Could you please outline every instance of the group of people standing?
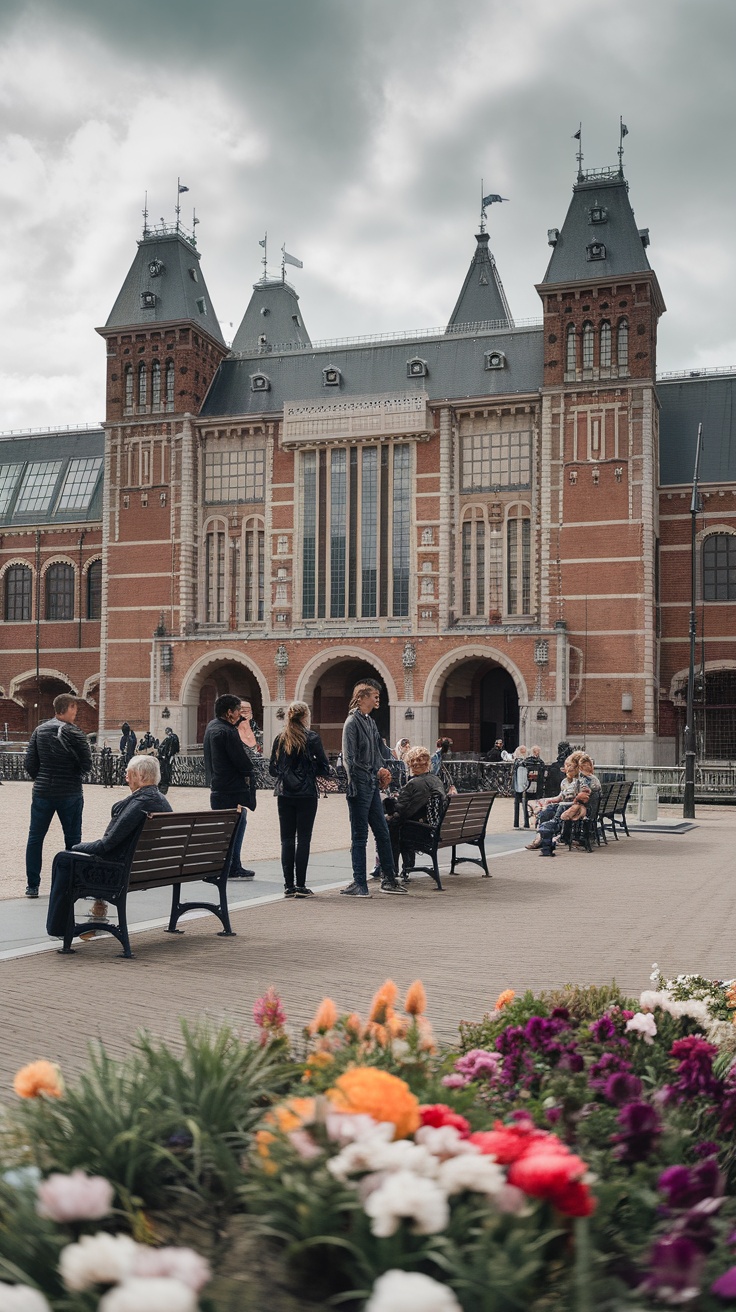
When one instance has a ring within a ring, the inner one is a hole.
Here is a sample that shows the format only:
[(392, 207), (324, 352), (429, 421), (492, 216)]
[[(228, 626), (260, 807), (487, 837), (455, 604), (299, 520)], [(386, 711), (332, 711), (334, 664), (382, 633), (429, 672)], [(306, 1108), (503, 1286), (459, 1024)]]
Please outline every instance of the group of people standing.
[(128, 766), (134, 755), (152, 755), (158, 759), (160, 767), (160, 792), (166, 794), (172, 782), (174, 757), (180, 753), (180, 739), (170, 726), (165, 729), (164, 738), (160, 741), (148, 730), (139, 740), (129, 723), (125, 721), (121, 727), (121, 736), (119, 746), (124, 768)]

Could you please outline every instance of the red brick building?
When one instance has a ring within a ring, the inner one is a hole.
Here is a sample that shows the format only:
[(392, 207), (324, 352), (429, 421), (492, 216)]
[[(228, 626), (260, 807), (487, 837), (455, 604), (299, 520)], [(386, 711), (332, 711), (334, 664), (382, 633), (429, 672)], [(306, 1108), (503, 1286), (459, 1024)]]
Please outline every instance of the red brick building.
[[(0, 516), (3, 571), (23, 565), (32, 573), (5, 585), (0, 717), (21, 729), (40, 710), (41, 680), (60, 679), (87, 698), (91, 718), (99, 691), (100, 735), (112, 742), (123, 719), (160, 735), (168, 722), (187, 746), (198, 744), (219, 692), (249, 695), (268, 738), (278, 728), (277, 711), (295, 696), (307, 700), (328, 748), (335, 749), (354, 679), (370, 672), (384, 684), (381, 724), (386, 738), (428, 742), (447, 732), (457, 750), (486, 751), (496, 737), (539, 744), (548, 757), (563, 736), (586, 743), (600, 762), (668, 762), (678, 752), (689, 604), (689, 493), (697, 423), (703, 419), (706, 437), (697, 561), (705, 645), (698, 648), (701, 755), (736, 756), (736, 625), (736, 436), (731, 406), (736, 375), (656, 380), (657, 323), (665, 305), (619, 170), (581, 173), (562, 229), (550, 229), (551, 260), (541, 284), (542, 321), (514, 324), (485, 231), (480, 231), (465, 283), (446, 327), (417, 335), (312, 344), (295, 289), (282, 277), (258, 281), (230, 350), (223, 340), (195, 246), (180, 230), (146, 231), (106, 326), (107, 411), (100, 485), (82, 517), (60, 523), (64, 471), (60, 467), (43, 523), (20, 511), (30, 464), (53, 460), (54, 442), (70, 461), (72, 435), (29, 439), (33, 454), (6, 457), (17, 465), (15, 490)], [(72, 568), (73, 618), (56, 621), (43, 582), (56, 559)], [(85, 617), (85, 579), (96, 568), (100, 579), (99, 621)], [(31, 586), (29, 619), (17, 619), (16, 591)]]

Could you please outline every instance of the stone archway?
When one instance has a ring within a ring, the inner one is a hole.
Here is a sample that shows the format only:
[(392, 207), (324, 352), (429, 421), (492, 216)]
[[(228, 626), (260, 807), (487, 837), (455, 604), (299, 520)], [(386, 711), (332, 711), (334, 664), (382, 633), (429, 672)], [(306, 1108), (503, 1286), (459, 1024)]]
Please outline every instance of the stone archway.
[(270, 703), (268, 684), (259, 668), (239, 652), (227, 649), (210, 652), (194, 663), (183, 680), (180, 698), (183, 712), (182, 731), (187, 744), (202, 743), (206, 726), (213, 714), (214, 702), (218, 696), (230, 692), (251, 701), (255, 718), (259, 725), (263, 724), (264, 707)]
[(375, 679), (381, 686), (381, 705), (374, 715), (382, 737), (391, 744), (391, 710), (396, 706), (397, 695), (394, 681), (384, 663), (370, 652), (357, 647), (343, 647), (322, 652), (304, 667), (297, 682), (296, 700), (306, 701), (311, 707), (313, 725), (321, 737), (326, 750), (335, 753), (340, 751), (343, 725), (353, 687), (360, 679), (368, 677)]
[(527, 705), (527, 692), (525, 682), (519, 670), (504, 654), (484, 645), (477, 644), (454, 650), (437, 662), (426, 681), (424, 701), (437, 710), (438, 736), (452, 738), (454, 753), (485, 753), (492, 747), (495, 740), (501, 738), (509, 751), (518, 745), (520, 704)]
[(86, 687), (82, 694), (72, 681), (63, 672), (53, 669), (41, 668), (37, 676), (35, 670), (27, 671), (12, 678), (8, 691), (7, 707), (12, 713), (12, 724), (6, 715), (2, 718), (9, 723), (9, 730), (29, 736), (38, 724), (53, 717), (53, 699), (61, 693), (70, 693), (78, 698), (78, 709), (76, 722), (82, 731), (88, 734), (97, 732), (98, 715), (95, 703), (86, 701)]

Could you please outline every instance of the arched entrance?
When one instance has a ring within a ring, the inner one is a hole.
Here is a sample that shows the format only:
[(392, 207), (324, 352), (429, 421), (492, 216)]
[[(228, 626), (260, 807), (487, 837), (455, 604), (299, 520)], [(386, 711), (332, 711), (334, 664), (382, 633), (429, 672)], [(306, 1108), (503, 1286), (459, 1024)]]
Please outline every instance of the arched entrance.
[(54, 717), (53, 702), (55, 697), (62, 693), (70, 693), (79, 698), (76, 723), (85, 734), (96, 732), (98, 725), (98, 714), (96, 709), (81, 697), (77, 688), (59, 671), (41, 670), (37, 678), (35, 672), (18, 676), (12, 680), (9, 691), (15, 711), (14, 724), (9, 725), (10, 732), (18, 731), (29, 737), (38, 724)]
[(380, 684), (380, 705), (374, 716), (382, 738), (390, 745), (390, 712), (389, 687), (381, 669), (369, 659), (356, 656), (337, 657), (332, 661), (327, 660), (300, 681), (302, 687), (297, 696), (311, 705), (313, 727), (320, 734), (326, 751), (335, 753), (341, 750), (342, 730), (354, 686), (362, 679), (369, 678)]
[(526, 702), (526, 689), (520, 672), (500, 653), (491, 653), (480, 646), (449, 653), (430, 673), (425, 690), (425, 702), (438, 706), (438, 734), (452, 739), (454, 753), (489, 751), (497, 738), (503, 739), (506, 750), (512, 750), (519, 742), (519, 702)]
[(264, 700), (268, 700), (268, 686), (260, 670), (235, 651), (224, 650), (217, 653), (211, 652), (195, 663), (184, 678), (180, 696), (184, 714), (182, 720), (182, 737), (187, 744), (202, 743), (206, 726), (213, 717), (215, 700), (222, 694), (231, 693), (251, 701), (255, 720), (263, 726)]
[[(736, 667), (730, 664), (724, 668), (707, 668), (696, 673), (694, 692), (694, 720), (697, 760), (702, 761), (736, 760)], [(685, 673), (678, 676), (681, 683), (674, 689), (673, 698), (677, 719), (677, 760), (685, 761), (685, 736), (687, 677)]]

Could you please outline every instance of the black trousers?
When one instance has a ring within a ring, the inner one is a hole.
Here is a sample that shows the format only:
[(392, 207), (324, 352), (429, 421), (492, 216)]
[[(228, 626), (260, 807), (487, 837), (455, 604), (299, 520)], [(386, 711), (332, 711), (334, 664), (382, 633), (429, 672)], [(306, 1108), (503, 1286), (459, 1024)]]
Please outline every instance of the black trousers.
[(529, 818), (527, 794), (514, 792), (514, 813), (513, 828), (520, 828), (519, 822), (520, 810), (523, 812), (524, 822), (524, 827), (529, 829)]
[(297, 798), (278, 797), (277, 802), (281, 842), (281, 858), (284, 881), (286, 888), (305, 887), (312, 835), (318, 804), (317, 797), (306, 796)]

